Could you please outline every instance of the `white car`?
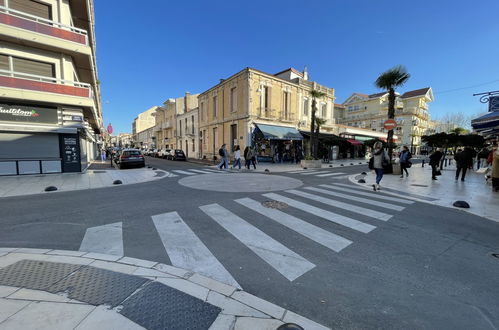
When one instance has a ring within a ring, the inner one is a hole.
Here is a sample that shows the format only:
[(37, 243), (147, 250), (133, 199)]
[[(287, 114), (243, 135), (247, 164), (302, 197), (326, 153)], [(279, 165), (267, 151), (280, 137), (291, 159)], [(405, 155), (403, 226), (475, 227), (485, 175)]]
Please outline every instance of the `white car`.
[(157, 157), (162, 158), (168, 158), (171, 154), (171, 149), (168, 149), (164, 148), (159, 150), (158, 149), (157, 156)]

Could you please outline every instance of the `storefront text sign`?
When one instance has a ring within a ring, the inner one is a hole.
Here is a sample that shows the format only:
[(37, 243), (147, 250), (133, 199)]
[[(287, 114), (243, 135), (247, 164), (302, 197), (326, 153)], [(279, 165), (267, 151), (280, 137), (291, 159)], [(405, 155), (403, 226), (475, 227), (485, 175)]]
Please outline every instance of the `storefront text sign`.
[(45, 123), (58, 124), (58, 114), (56, 108), (46, 108), (35, 106), (14, 105), (0, 104), (0, 121), (11, 121), (24, 122), (41, 123)]
[(499, 96), (491, 96), (489, 99), (489, 110), (490, 112), (499, 111)]

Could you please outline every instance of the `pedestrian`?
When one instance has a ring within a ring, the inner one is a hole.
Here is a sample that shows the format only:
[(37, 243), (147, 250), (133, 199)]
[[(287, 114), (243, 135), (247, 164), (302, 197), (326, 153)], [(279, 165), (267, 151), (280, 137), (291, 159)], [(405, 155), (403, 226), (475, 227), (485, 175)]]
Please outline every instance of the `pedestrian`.
[(219, 150), (219, 154), (221, 157), (221, 161), (217, 166), (221, 171), (222, 169), (223, 168), (228, 169), (228, 153), (226, 149), (226, 144), (223, 144)]
[(491, 165), (492, 169), (491, 173), (492, 181), (492, 188), (494, 192), (498, 192), (499, 190), (499, 149), (496, 145), (490, 153), (487, 159), (487, 163)]
[(432, 168), (432, 180), (437, 180), (437, 178), (436, 177), (439, 170), (440, 159), (441, 160), (443, 156), (443, 155), (439, 148), (429, 156), (430, 160), (429, 164)]
[(370, 167), (372, 166), (376, 174), (376, 183), (372, 185), (374, 191), (380, 190), (380, 181), (382, 180), (384, 172), (384, 168), (388, 165), (388, 161), (389, 159), (384, 150), (382, 143), (378, 141), (374, 145), (374, 150), (373, 154), (372, 161), (370, 161)]
[(464, 150), (459, 149), (456, 154), (454, 158), (456, 162), (456, 169), (455, 180), (459, 179), (460, 172), (461, 174), (461, 181), (465, 181), (465, 177), (467, 170), (467, 169), (471, 167), (473, 163), (473, 158), (471, 150), (469, 148), (465, 148)]
[(106, 152), (104, 148), (102, 148), (101, 151), (100, 155), (101, 157), (101, 161), (106, 161)]
[[(250, 161), (256, 171), (256, 163), (257, 157), (256, 159), (257, 154), (255, 149), (254, 147), (250, 147), (250, 154), (251, 156)], [(248, 168), (249, 170), (249, 165)]]
[(248, 146), (246, 146), (243, 153), (245, 161), (245, 166), (248, 170), (250, 165), (251, 160), (250, 153), (250, 147)]
[(238, 165), (240, 171), (241, 167), (241, 157), (240, 146), (238, 145), (235, 146), (234, 157), (234, 162), (232, 168), (232, 169), (236, 167)]
[(412, 157), (412, 155), (407, 146), (404, 146), (402, 151), (399, 156), (400, 163), (401, 169), (401, 178), (405, 177), (404, 176), (404, 170), (407, 178), (409, 175), (407, 168), (408, 168), (412, 165), (410, 161), (410, 160)]

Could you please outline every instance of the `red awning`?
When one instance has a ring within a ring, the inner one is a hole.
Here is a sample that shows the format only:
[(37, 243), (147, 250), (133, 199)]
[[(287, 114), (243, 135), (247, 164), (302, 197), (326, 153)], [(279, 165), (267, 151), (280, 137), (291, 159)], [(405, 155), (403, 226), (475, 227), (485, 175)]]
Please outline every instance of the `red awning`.
[(351, 139), (347, 139), (348, 142), (355, 146), (356, 145), (362, 145), (364, 144), (360, 141)]

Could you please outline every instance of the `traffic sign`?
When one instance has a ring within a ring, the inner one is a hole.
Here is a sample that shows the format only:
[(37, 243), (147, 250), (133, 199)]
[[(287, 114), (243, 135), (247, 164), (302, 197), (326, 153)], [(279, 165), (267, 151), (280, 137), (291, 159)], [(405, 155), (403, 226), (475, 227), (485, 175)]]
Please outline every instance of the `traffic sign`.
[(387, 130), (393, 130), (397, 125), (396, 121), (392, 119), (389, 119), (384, 122), (384, 128)]
[(110, 134), (114, 133), (113, 132), (113, 128), (111, 124), (109, 123), (107, 127), (107, 132)]

